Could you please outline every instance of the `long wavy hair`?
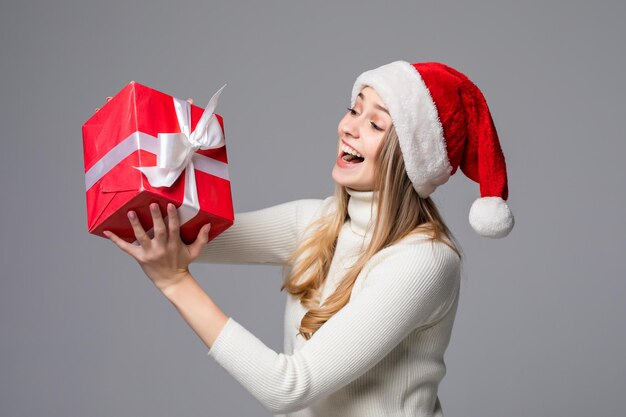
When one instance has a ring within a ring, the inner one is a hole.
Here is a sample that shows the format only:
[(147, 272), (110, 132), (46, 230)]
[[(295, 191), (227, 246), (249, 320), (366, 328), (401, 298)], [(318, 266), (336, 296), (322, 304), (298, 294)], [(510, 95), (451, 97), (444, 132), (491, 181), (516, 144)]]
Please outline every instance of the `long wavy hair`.
[(327, 276), (334, 254), (339, 233), (348, 217), (348, 201), (350, 197), (344, 186), (337, 184), (335, 188), (336, 209), (324, 214), (307, 226), (307, 230), (313, 229), (299, 245), (283, 266), (284, 280), (280, 290), (286, 289), (290, 294), (300, 298), (300, 303), (308, 309), (300, 323), (299, 334), (307, 340), (331, 317), (349, 302), (352, 288), (359, 274), (369, 259), (379, 251), (414, 233), (426, 234), (428, 239), (441, 241), (450, 246), (461, 259), (460, 246), (444, 222), (435, 204), (430, 197), (424, 199), (418, 195), (406, 173), (405, 166), (395, 128), (392, 124), (381, 142), (381, 148), (374, 164), (374, 190), (378, 191), (376, 220), (369, 244), (359, 257), (354, 265), (346, 271), (334, 292), (320, 306), (321, 292), (320, 288)]

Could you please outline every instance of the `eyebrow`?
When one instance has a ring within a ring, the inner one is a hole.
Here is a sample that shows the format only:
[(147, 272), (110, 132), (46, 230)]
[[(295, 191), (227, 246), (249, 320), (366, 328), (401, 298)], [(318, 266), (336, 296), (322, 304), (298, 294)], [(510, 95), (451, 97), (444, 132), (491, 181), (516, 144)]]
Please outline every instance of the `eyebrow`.
[[(385, 108), (377, 104), (375, 104), (374, 107), (378, 109), (383, 111), (389, 115), (390, 115), (389, 111)], [(361, 91), (358, 95), (363, 101), (365, 100), (364, 96)]]

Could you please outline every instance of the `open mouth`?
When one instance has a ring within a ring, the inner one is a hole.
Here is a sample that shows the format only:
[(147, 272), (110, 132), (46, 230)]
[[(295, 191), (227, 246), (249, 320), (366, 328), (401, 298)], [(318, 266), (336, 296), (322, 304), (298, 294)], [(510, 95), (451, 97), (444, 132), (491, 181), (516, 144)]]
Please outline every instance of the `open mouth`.
[(342, 151), (341, 159), (346, 162), (349, 163), (360, 163), (364, 161), (364, 158)]

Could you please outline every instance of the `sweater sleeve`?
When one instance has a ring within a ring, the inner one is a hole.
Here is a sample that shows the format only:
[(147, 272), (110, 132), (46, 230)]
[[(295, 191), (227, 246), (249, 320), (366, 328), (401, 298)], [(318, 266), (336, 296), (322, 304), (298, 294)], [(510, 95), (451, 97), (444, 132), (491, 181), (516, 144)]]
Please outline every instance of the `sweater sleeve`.
[(433, 325), (447, 313), (458, 292), (459, 259), (455, 253), (441, 242), (435, 242), (433, 246), (425, 240), (400, 250), (373, 267), (366, 277), (360, 293), (327, 321), (302, 347), (290, 355), (275, 352), (230, 316), (208, 353), (271, 413), (286, 413), (302, 409), (324, 396), (329, 395), (362, 375), (380, 361), (414, 329)]
[(304, 199), (292, 201), (253, 211), (236, 213), (233, 225), (209, 242), (195, 262), (202, 263), (243, 264), (263, 264), (282, 265), (295, 249), (302, 230), (324, 203), (331, 203), (332, 196), (325, 199)]

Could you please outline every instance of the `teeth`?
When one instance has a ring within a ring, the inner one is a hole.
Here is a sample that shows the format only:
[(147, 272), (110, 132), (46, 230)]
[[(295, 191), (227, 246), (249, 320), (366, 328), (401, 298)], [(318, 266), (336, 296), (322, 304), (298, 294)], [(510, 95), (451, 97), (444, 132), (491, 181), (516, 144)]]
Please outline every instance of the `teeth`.
[(363, 158), (363, 156), (355, 150), (352, 148), (344, 144), (342, 144), (342, 150), (353, 155)]

